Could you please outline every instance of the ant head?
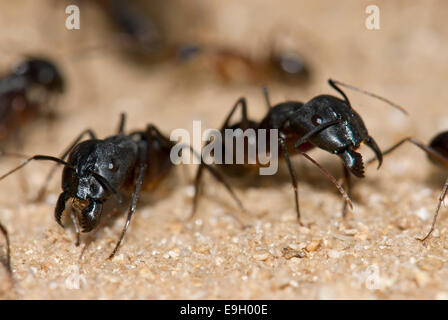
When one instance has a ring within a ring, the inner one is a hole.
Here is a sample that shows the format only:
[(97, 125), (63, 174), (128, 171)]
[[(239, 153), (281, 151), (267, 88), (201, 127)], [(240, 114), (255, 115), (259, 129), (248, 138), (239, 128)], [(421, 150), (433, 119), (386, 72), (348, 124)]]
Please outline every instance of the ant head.
[(14, 70), (14, 74), (18, 76), (24, 76), (31, 82), (40, 85), (49, 91), (57, 93), (63, 93), (65, 87), (65, 83), (63, 78), (56, 65), (47, 60), (39, 58), (29, 58), (18, 65)]
[(317, 133), (309, 138), (310, 142), (317, 147), (338, 155), (342, 160), (347, 168), (355, 175), (359, 177), (364, 177), (364, 166), (361, 154), (355, 151), (362, 143), (366, 143), (375, 153), (380, 163), (382, 159), (382, 154), (374, 140), (370, 137), (361, 117), (350, 105), (348, 100), (342, 100), (333, 96), (327, 95), (322, 95), (314, 98), (302, 106), (292, 118), (292, 123), (300, 132), (305, 133), (309, 132), (320, 125), (333, 121), (339, 120), (339, 122)]
[(60, 195), (55, 211), (55, 216), (58, 223), (62, 225), (61, 219), (67, 201), (71, 199), (71, 205), (76, 214), (83, 232), (89, 232), (97, 226), (100, 220), (103, 203), (114, 194), (121, 203), (121, 197), (117, 190), (121, 188), (127, 182), (135, 163), (136, 147), (132, 148), (132, 144), (127, 145), (111, 142), (109, 138), (105, 140), (89, 140), (82, 142), (75, 147), (71, 153), (68, 161), (69, 165), (64, 168), (62, 179), (62, 187), (63, 191)]

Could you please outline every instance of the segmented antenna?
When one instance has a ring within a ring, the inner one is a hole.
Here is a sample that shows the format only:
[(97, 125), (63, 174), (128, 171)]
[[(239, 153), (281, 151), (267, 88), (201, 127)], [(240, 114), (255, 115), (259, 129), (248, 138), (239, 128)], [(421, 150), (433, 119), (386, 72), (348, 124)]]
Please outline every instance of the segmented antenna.
[(401, 106), (391, 101), (390, 100), (378, 95), (367, 91), (339, 81), (337, 80), (330, 79), (328, 80), (332, 82), (335, 84), (364, 94), (377, 99), (386, 103), (395, 108), (399, 110), (406, 115), (408, 115), (408, 112)]

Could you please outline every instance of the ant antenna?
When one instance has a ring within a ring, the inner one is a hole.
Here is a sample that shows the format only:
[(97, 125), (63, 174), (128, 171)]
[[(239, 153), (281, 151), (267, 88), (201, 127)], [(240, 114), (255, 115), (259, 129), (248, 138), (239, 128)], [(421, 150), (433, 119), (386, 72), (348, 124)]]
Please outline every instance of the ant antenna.
[[(75, 171), (76, 173), (76, 168), (65, 161), (56, 157), (43, 155), (37, 155), (27, 158), (23, 163), (4, 174), (0, 177), (0, 181), (4, 179), (15, 172), (19, 170), (25, 166), (29, 163), (34, 160), (39, 160), (52, 161), (62, 165)], [(98, 182), (106, 189), (112, 192), (116, 196), (119, 203), (122, 203), (122, 198), (115, 188), (103, 177), (92, 170), (88, 170)], [(26, 158), (26, 156), (19, 154), (13, 153), (1, 152), (2, 155), (6, 155), (18, 157)]]
[(381, 96), (353, 86), (336, 80), (329, 79), (328, 81), (331, 86), (336, 90), (343, 95), (346, 100), (348, 101), (347, 97), (337, 85), (339, 85), (347, 88), (364, 94), (377, 99), (386, 103), (395, 108), (399, 110), (406, 115), (408, 115), (408, 112), (401, 106)]
[[(30, 157), (21, 164), (15, 168), (0, 176), (0, 181), (4, 179), (13, 173), (19, 170), (29, 163), (30, 162), (34, 160), (43, 160), (56, 162), (74, 170), (75, 170), (75, 167), (60, 159), (55, 157), (42, 155), (36, 155), (32, 157)], [(23, 157), (25, 158), (26, 156), (18, 154), (11, 153), (1, 152), (2, 155), (7, 155), (19, 157)]]

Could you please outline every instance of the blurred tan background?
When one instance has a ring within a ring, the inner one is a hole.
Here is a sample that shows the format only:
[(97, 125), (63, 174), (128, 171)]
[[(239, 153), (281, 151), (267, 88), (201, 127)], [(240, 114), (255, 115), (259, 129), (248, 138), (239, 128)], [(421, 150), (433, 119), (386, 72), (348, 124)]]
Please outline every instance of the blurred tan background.
[[(237, 192), (249, 210), (249, 216), (241, 216), (251, 227), (242, 231), (230, 214), (240, 214), (223, 189), (208, 174), (204, 180), (204, 190), (196, 220), (186, 223), (191, 205), (193, 167), (177, 170), (175, 187), (140, 203), (120, 251), (113, 261), (107, 261), (124, 222), (122, 217), (100, 231), (79, 265), (78, 258), (81, 247), (74, 247), (74, 230), (59, 228), (53, 217), (54, 202), (60, 191), (60, 174), (51, 182), (46, 202), (30, 203), (51, 165), (43, 163), (31, 164), (21, 173), (0, 182), (0, 218), (10, 231), (15, 284), (11, 288), (4, 271), (0, 269), (0, 297), (6, 299), (53, 298), (86, 299), (328, 299), (448, 298), (448, 274), (446, 264), (448, 246), (446, 209), (442, 208), (437, 230), (425, 248), (415, 238), (427, 232), (446, 173), (435, 168), (416, 147), (407, 146), (386, 159), (381, 169), (369, 168), (365, 179), (356, 181), (354, 198), (356, 209), (343, 224), (340, 214), (341, 198), (334, 188), (321, 174), (302, 159), (293, 159), (299, 178), (302, 215), (309, 228), (299, 227), (295, 217), (292, 188), (284, 166), (278, 176), (259, 179), (256, 185), (235, 180)], [(273, 104), (290, 98), (304, 102), (321, 93), (336, 94), (325, 82), (331, 77), (377, 93), (403, 105), (410, 113), (409, 118), (379, 101), (350, 91), (346, 92), (380, 146), (385, 148), (404, 136), (412, 135), (426, 142), (438, 132), (448, 128), (446, 79), (448, 75), (448, 27), (445, 15), (448, 8), (446, 1), (411, 2), (407, 1), (280, 1), (184, 1), (175, 0), (146, 5), (171, 40), (198, 39), (205, 43), (222, 45), (259, 59), (268, 53), (273, 39), (285, 42), (305, 58), (311, 69), (312, 79), (307, 85), (290, 85), (279, 82), (268, 83)], [(100, 7), (87, 3), (81, 4), (81, 31), (67, 31), (64, 26), (66, 1), (1, 1), (0, 9), (0, 69), (6, 72), (26, 54), (43, 55), (55, 60), (67, 78), (67, 91), (59, 101), (57, 121), (38, 120), (26, 129), (24, 153), (58, 155), (84, 128), (92, 128), (103, 138), (116, 130), (120, 111), (128, 114), (128, 130), (144, 128), (147, 123), (154, 123), (166, 134), (177, 127), (191, 130), (192, 120), (203, 120), (207, 127), (218, 127), (239, 96), (247, 97), (251, 118), (260, 119), (266, 111), (260, 86), (243, 83), (224, 83), (217, 74), (196, 64), (180, 65), (169, 60), (162, 63), (142, 65), (120, 50), (112, 28)], [(311, 154), (336, 176), (341, 175), (338, 158), (316, 149)], [(371, 3), (380, 8), (380, 30), (367, 30), (365, 9)], [(18, 164), (17, 160), (1, 159), (0, 173)], [(29, 190), (25, 192), (20, 186), (21, 179), (26, 180)], [(99, 44), (105, 44), (103, 49), (87, 50)], [(371, 157), (370, 150), (363, 149), (364, 158)]]

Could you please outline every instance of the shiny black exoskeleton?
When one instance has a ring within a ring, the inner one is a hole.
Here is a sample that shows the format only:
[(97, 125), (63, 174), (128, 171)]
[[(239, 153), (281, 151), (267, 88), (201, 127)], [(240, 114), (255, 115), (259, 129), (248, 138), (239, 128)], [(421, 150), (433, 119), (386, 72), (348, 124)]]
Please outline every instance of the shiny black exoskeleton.
[[(152, 191), (168, 173), (173, 166), (170, 156), (171, 149), (175, 144), (160, 133), (154, 125), (148, 125), (145, 131), (136, 131), (126, 135), (124, 132), (125, 116), (122, 114), (118, 134), (104, 139), (98, 139), (92, 130), (84, 130), (60, 158), (42, 155), (36, 155), (28, 159), (19, 166), (0, 177), (0, 181), (24, 166), (32, 160), (48, 160), (64, 165), (62, 177), (62, 192), (59, 196), (55, 209), (55, 220), (63, 227), (63, 215), (68, 209), (77, 234), (77, 245), (80, 241), (80, 231), (88, 232), (98, 227), (101, 220), (106, 202), (114, 200), (123, 203), (123, 196), (130, 196), (131, 200), (125, 225), (120, 237), (110, 258), (115, 255), (123, 239), (136, 208), (138, 198), (141, 190)], [(231, 189), (221, 177), (212, 167), (205, 167), (223, 184), (237, 201)], [(86, 134), (90, 136), (90, 139), (80, 142)], [(182, 146), (182, 149), (187, 148), (192, 149), (188, 146)], [(47, 180), (51, 179), (52, 170)]]
[[(356, 151), (362, 143), (368, 145), (374, 152), (379, 162), (379, 167), (382, 162), (382, 153), (375, 141), (369, 134), (360, 116), (352, 107), (346, 95), (337, 85), (335, 81), (329, 79), (329, 84), (343, 96), (343, 100), (330, 95), (320, 95), (305, 103), (292, 101), (281, 103), (271, 107), (267, 95), (266, 97), (269, 110), (267, 114), (259, 123), (248, 119), (246, 102), (244, 98), (239, 99), (226, 119), (221, 129), (221, 133), (227, 128), (233, 129), (238, 128), (245, 130), (249, 128), (256, 129), (278, 129), (278, 140), (279, 144), (278, 157), (285, 159), (288, 167), (295, 193), (296, 212), (300, 223), (300, 213), (298, 201), (298, 189), (295, 172), (290, 161), (290, 155), (299, 153), (319, 167), (333, 182), (345, 197), (343, 212), (345, 216), (347, 202), (351, 205), (349, 197), (342, 188), (331, 175), (305, 153), (315, 147), (322, 149), (339, 156), (343, 162), (345, 182), (350, 195), (350, 172), (359, 177), (364, 177), (364, 164), (361, 154)], [(242, 109), (242, 120), (232, 125), (228, 124), (232, 116), (240, 104)], [(201, 167), (199, 167), (196, 177), (195, 209), (198, 196), (199, 181), (202, 174)], [(231, 164), (223, 166), (240, 167), (248, 167), (248, 164), (240, 165)], [(223, 146), (223, 152), (225, 152), (225, 146)]]
[[(432, 139), (428, 145), (426, 145), (420, 141), (414, 138), (410, 137), (404, 138), (394, 145), (383, 152), (383, 155), (387, 155), (395, 150), (406, 142), (409, 142), (415, 145), (425, 152), (431, 162), (440, 167), (448, 170), (448, 131), (445, 131), (438, 134)], [(439, 197), (436, 209), (434, 214), (433, 219), (430, 230), (425, 236), (418, 240), (426, 241), (430, 236), (434, 230), (437, 219), (440, 209), (442, 203), (445, 198), (448, 191), (448, 178), (447, 178), (444, 185), (441, 193)], [(372, 159), (369, 163), (374, 161)]]
[(362, 119), (359, 115), (352, 107), (345, 93), (330, 79), (329, 84), (339, 92), (343, 96), (344, 100), (330, 95), (321, 95), (314, 98), (299, 108), (289, 119), (291, 129), (303, 135), (314, 129), (320, 124), (340, 120), (340, 122), (310, 137), (308, 141), (314, 146), (339, 156), (347, 169), (357, 177), (364, 177), (364, 166), (361, 154), (355, 151), (363, 143), (370, 147), (374, 152), (379, 162), (378, 168), (382, 162), (382, 153), (375, 141), (369, 134)]
[(50, 97), (63, 93), (65, 88), (65, 83), (61, 73), (56, 65), (48, 60), (43, 58), (31, 57), (19, 64), (7, 75), (0, 79), (0, 142), (4, 141), (20, 127), (27, 122), (39, 115), (42, 110), (43, 104), (47, 103)]

